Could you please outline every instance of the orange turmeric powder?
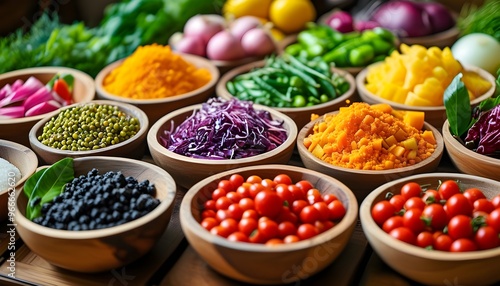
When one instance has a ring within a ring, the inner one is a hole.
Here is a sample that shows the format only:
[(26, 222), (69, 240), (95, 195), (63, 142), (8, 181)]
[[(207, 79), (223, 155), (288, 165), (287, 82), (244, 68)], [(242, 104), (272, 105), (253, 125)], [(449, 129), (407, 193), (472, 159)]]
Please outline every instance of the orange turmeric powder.
[(124, 60), (122, 64), (110, 72), (104, 79), (103, 86), (106, 91), (112, 94), (135, 99), (155, 99), (168, 97), (183, 94), (197, 89), (208, 83), (211, 78), (210, 72), (204, 68), (199, 68), (192, 64), (184, 60), (182, 56), (173, 52), (169, 46), (164, 46), (155, 44), (138, 47), (135, 52)]
[(322, 119), (314, 125), (313, 132), (304, 139), (303, 145), (317, 157), (326, 162), (338, 166), (352, 169), (367, 170), (383, 170), (403, 167), (415, 164), (431, 156), (437, 146), (431, 131), (421, 131), (379, 108), (373, 108), (368, 103), (356, 102), (348, 107), (342, 107), (337, 114), (325, 114)]

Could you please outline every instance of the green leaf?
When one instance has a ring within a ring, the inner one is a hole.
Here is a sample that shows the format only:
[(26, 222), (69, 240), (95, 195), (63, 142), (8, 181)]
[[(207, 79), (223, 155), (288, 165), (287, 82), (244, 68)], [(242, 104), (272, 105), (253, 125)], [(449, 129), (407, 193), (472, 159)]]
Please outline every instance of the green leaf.
[[(55, 197), (61, 193), (65, 184), (71, 181), (74, 177), (73, 159), (68, 157), (60, 160), (49, 167), (36, 173), (32, 177), (34, 177), (29, 186), (30, 190), (25, 190), (25, 192), (30, 194), (27, 206), (26, 213), (27, 218), (31, 220), (41, 215), (41, 208), (43, 204), (51, 201)], [(33, 181), (37, 180), (33, 187)], [(31, 180), (31, 176), (27, 181)]]
[(23, 187), (23, 190), (25, 194), (28, 198), (30, 198), (37, 183), (40, 178), (47, 169), (47, 167), (36, 172), (27, 179)]
[(451, 133), (456, 136), (460, 136), (466, 132), (468, 128), (472, 117), (471, 112), (470, 100), (467, 89), (461, 79), (463, 75), (460, 72), (453, 80), (450, 84), (446, 89), (444, 93), (444, 104), (446, 111), (446, 115), (448, 119)]

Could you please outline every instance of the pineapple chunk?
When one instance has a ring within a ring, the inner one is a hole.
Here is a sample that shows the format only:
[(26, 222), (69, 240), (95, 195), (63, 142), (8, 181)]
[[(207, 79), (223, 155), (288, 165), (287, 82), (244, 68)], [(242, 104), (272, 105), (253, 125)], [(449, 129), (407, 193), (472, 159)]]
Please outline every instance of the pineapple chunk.
[(316, 157), (321, 159), (323, 157), (324, 153), (323, 149), (320, 145), (316, 145), (313, 150), (312, 153)]
[(436, 144), (436, 141), (432, 131), (428, 130), (425, 130), (422, 134), (423, 139), (427, 141), (428, 143), (432, 144)]
[(406, 111), (404, 114), (403, 118), (403, 122), (408, 125), (412, 126), (418, 130), (420, 130), (423, 128), (424, 124), (425, 113), (421, 111)]
[(398, 129), (394, 135), (394, 136), (398, 142), (401, 141), (405, 140), (406, 139), (408, 135), (404, 130), (400, 129)]
[(402, 146), (403, 145), (405, 149), (410, 150), (414, 150), (418, 149), (418, 143), (414, 137), (410, 138), (409, 138), (402, 142)]
[(395, 155), (395, 156), (400, 157), (403, 155), (406, 150), (404, 147), (400, 146), (394, 146), (390, 152)]
[(397, 144), (398, 141), (397, 140), (395, 137), (395, 136), (392, 135), (390, 136), (389, 137), (385, 139), (385, 143), (390, 147)]

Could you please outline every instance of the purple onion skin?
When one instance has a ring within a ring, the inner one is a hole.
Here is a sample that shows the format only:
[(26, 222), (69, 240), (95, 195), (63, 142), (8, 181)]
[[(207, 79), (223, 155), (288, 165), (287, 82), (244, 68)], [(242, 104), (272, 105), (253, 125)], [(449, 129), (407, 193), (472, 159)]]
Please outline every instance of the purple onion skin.
[(445, 31), (455, 26), (455, 20), (449, 10), (443, 5), (439, 3), (435, 2), (424, 2), (420, 4), (421, 6), (428, 15), (429, 16), (430, 24), (432, 29), (432, 33), (437, 33)]

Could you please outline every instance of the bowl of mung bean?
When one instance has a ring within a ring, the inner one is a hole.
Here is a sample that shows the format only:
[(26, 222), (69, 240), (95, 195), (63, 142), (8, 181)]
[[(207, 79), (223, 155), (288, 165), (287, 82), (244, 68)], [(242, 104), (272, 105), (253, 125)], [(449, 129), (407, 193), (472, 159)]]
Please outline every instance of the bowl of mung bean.
[(106, 66), (95, 78), (97, 97), (101, 99), (111, 100), (135, 105), (144, 111), (152, 124), (169, 112), (187, 106), (203, 102), (214, 93), (216, 83), (220, 76), (218, 68), (209, 60), (203, 57), (175, 52), (171, 50), (169, 46), (153, 45), (139, 47), (131, 56)]
[(84, 104), (74, 104), (61, 109), (58, 113), (47, 116), (34, 125), (29, 134), (30, 145), (40, 159), (46, 163), (51, 164), (65, 157), (106, 156), (124, 157), (138, 159), (142, 158), (146, 149), (146, 137), (149, 124), (147, 115), (138, 107), (125, 103), (106, 100), (95, 100)]
[(337, 178), (348, 186), (355, 194), (359, 202), (363, 201), (364, 197), (377, 187), (387, 182), (412, 175), (434, 171), (438, 166), (444, 150), (444, 143), (441, 133), (434, 127), (427, 122), (421, 121), (417, 124), (415, 120), (399, 119), (403, 111), (394, 110), (388, 105), (370, 105), (366, 103), (358, 102), (334, 112), (327, 113), (310, 122), (300, 130), (297, 139), (297, 146), (300, 157), (306, 167)]

